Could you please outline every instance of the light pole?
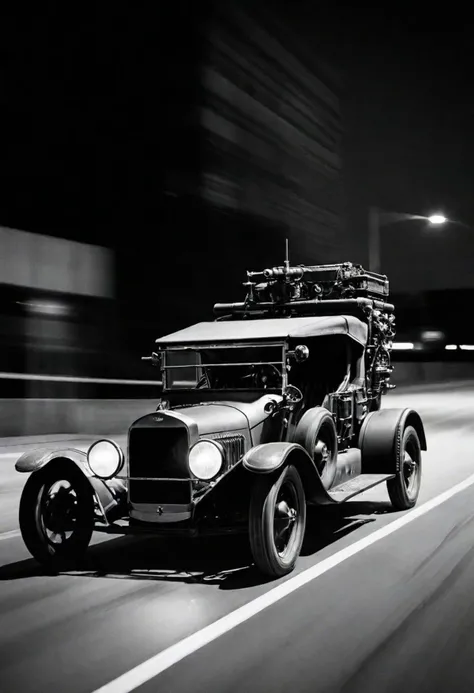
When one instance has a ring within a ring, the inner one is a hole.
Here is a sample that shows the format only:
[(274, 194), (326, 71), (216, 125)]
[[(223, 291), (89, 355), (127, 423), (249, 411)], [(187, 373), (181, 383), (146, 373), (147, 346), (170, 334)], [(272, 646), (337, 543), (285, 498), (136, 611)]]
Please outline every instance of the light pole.
[(435, 226), (442, 225), (448, 221), (442, 214), (434, 214), (430, 216), (426, 216), (384, 211), (376, 207), (369, 207), (369, 270), (376, 273), (380, 273), (381, 260), (380, 239), (380, 230), (382, 226), (402, 221), (413, 220), (424, 220)]

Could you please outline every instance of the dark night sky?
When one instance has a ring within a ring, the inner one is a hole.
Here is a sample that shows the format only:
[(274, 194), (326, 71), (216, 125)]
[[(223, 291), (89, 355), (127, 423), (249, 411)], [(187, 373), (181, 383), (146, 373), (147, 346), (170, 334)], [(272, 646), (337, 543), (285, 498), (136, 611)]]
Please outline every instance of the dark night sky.
[(382, 270), (390, 276), (393, 290), (474, 286), (474, 147), (472, 133), (474, 123), (472, 25), (453, 11), (451, 20), (444, 6), (437, 16), (433, 10), (404, 9), (395, 4), (392, 10), (353, 10), (335, 11), (331, 19), (332, 26), (339, 26), (321, 41), (324, 51), (345, 69), (346, 94), (343, 101), (346, 135), (344, 163), (349, 227), (354, 246), (352, 258), (366, 263), (366, 210), (370, 203), (388, 210), (418, 214), (429, 214), (438, 210), (470, 226), (451, 225), (435, 231), (427, 229), (423, 222), (402, 223), (384, 229), (382, 244)]

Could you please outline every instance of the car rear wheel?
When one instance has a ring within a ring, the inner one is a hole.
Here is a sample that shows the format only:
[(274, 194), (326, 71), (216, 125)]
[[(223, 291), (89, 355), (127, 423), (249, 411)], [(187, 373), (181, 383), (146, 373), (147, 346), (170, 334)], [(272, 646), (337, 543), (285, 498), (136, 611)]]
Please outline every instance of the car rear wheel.
[(337, 456), (338, 448), (336, 427), (333, 419), (329, 411), (322, 407), (316, 407), (305, 412), (298, 425), (295, 434), (294, 441), (305, 449), (313, 460), (320, 476), (322, 484), (327, 491), (333, 484), (337, 470)]
[(304, 490), (300, 475), (294, 466), (290, 465), (283, 469), (279, 475), (264, 476), (257, 478), (253, 490), (250, 506), (249, 531), (251, 550), (257, 568), (263, 573), (271, 577), (278, 578), (291, 572), (294, 568), (302, 547), (306, 521), (306, 506)]
[(36, 560), (49, 569), (57, 570), (71, 567), (83, 556), (89, 544), (94, 526), (94, 498), (92, 489), (86, 477), (75, 465), (64, 460), (51, 463), (41, 470), (32, 474), (28, 479), (23, 490), (20, 502), (19, 517), (20, 528), (25, 545)]
[(399, 453), (400, 457), (399, 462), (399, 470), (394, 478), (387, 482), (388, 493), (393, 506), (398, 510), (406, 510), (415, 506), (420, 492), (422, 467), (420, 442), (416, 430), (411, 426), (407, 426), (402, 435)]

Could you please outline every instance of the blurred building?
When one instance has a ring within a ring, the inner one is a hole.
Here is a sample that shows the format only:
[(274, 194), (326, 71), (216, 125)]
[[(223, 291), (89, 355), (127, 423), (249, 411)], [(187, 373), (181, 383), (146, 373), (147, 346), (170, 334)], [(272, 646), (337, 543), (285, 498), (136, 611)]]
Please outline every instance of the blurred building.
[(9, 373), (55, 376), (75, 376), (100, 374), (107, 371), (107, 355), (111, 341), (115, 342), (113, 313), (114, 281), (113, 254), (105, 248), (53, 237), (0, 227), (0, 366), (1, 397), (75, 396), (77, 389), (73, 384), (62, 383), (53, 388), (51, 382), (8, 379)]
[[(108, 249), (115, 255), (116, 349), (128, 354), (114, 375), (142, 377), (147, 371), (137, 364), (140, 355), (149, 351), (154, 337), (198, 319), (211, 319), (213, 302), (241, 299), (246, 270), (283, 261), (286, 236), (290, 239), (290, 257), (293, 261), (317, 263), (345, 258), (341, 161), (342, 129), (339, 102), (340, 80), (316, 52), (315, 34), (326, 30), (320, 21), (303, 35), (301, 18), (297, 30), (290, 18), (299, 12), (297, 4), (203, 0), (177, 0), (142, 6), (129, 2), (98, 4), (92, 17), (84, 13), (71, 19), (67, 4), (58, 5), (54, 11), (32, 10), (25, 18), (13, 8), (3, 20), (4, 30), (1, 103), (4, 121), (0, 175), (0, 222), (5, 226)], [(59, 282), (65, 271), (58, 262), (49, 268), (50, 282)], [(85, 259), (77, 276), (93, 274), (86, 266)]]
[[(221, 3), (209, 24), (207, 37), (208, 43), (202, 66), (203, 101), (200, 113), (203, 140), (201, 194), (212, 207), (237, 211), (268, 222), (289, 236), (299, 259), (323, 262), (338, 256), (342, 240), (341, 147), (342, 132), (338, 93), (340, 80), (311, 49), (307, 37), (297, 33), (283, 17), (263, 10), (247, 12), (231, 4)], [(281, 243), (279, 250), (281, 260), (283, 248)]]
[[(144, 244), (135, 248), (128, 242), (119, 255), (119, 276), (140, 272), (140, 281), (122, 290), (132, 304), (125, 319), (132, 320), (137, 330), (151, 319), (156, 323), (155, 333), (179, 327), (197, 318), (211, 319), (213, 302), (242, 298), (246, 270), (283, 262), (286, 236), (290, 241), (290, 258), (295, 262), (315, 263), (346, 259), (341, 161), (342, 131), (339, 97), (341, 80), (315, 53), (314, 41), (291, 27), (292, 6), (231, 2), (183, 3), (167, 4), (160, 17), (163, 42), (154, 57), (146, 48), (150, 61), (132, 69), (146, 95), (142, 161), (155, 161), (155, 193), (144, 193), (151, 186), (137, 162), (134, 172), (146, 185), (140, 196), (142, 204), (129, 228), (141, 230)], [(150, 84), (155, 84), (155, 102), (148, 93)], [(157, 65), (158, 52), (164, 63)]]

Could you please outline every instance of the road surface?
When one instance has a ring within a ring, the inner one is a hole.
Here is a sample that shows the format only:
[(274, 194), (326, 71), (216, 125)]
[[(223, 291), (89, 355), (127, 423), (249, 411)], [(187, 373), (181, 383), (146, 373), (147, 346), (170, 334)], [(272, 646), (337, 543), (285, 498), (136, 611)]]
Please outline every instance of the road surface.
[[(28, 554), (18, 534), (17, 507), (24, 478), (12, 469), (17, 456), (36, 442), (0, 440), (0, 692), (5, 693), (124, 693), (135, 689), (139, 693), (234, 693), (324, 692), (337, 693), (445, 693), (473, 693), (474, 680), (474, 383), (390, 393), (384, 406), (414, 406), (425, 416), (429, 450), (425, 455), (422, 491), (417, 508), (407, 513), (392, 513), (384, 486), (373, 490), (339, 508), (311, 512), (305, 550), (294, 573), (281, 581), (262, 583), (252, 566), (245, 541), (223, 540), (171, 545), (151, 539), (98, 538), (80, 571), (47, 577)], [(66, 443), (86, 449), (91, 439), (82, 437)], [(65, 444), (50, 439), (47, 444), (53, 447)]]

